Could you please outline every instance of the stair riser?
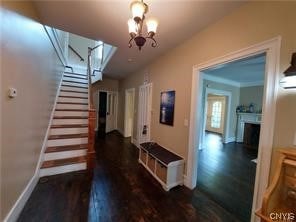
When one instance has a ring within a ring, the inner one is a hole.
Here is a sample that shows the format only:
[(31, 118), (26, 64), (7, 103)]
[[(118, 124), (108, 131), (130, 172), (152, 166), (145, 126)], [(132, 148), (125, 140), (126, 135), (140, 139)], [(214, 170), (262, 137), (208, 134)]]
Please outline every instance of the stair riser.
[(88, 143), (88, 138), (73, 138), (71, 139), (62, 139), (48, 140), (47, 143), (47, 147), (58, 146), (75, 145), (80, 144), (84, 144)]
[(58, 100), (58, 102), (67, 102), (80, 103), (84, 103), (88, 104), (88, 99), (73, 98), (71, 98), (59, 97)]
[(53, 125), (58, 125), (73, 124), (88, 124), (88, 119), (53, 119), (52, 124)]
[(53, 160), (68, 158), (83, 156), (87, 155), (87, 150), (85, 149), (81, 150), (65, 151), (49, 153), (45, 153), (44, 157), (44, 161)]
[(88, 89), (82, 88), (73, 87), (69, 86), (63, 86), (62, 85), (61, 90), (69, 90), (77, 92), (88, 92)]
[(59, 95), (60, 96), (70, 96), (83, 97), (87, 98), (88, 96), (89, 95), (84, 93), (70, 92), (65, 92), (61, 91)]
[(84, 87), (88, 87), (88, 85), (79, 83), (68, 82), (64, 82), (63, 80), (62, 84), (65, 86), (71, 86), (69, 87), (73, 86)]
[(84, 133), (88, 133), (88, 128), (58, 128), (54, 129), (50, 129), (50, 135), (60, 135), (75, 134)]
[(87, 78), (87, 75), (84, 73), (70, 73), (72, 72), (69, 73), (65, 72), (64, 75), (69, 76), (78, 77), (82, 77)]
[(87, 109), (88, 111), (88, 105), (71, 104), (70, 104), (57, 104), (56, 107), (58, 109)]
[(86, 163), (77, 163), (79, 164), (74, 164), (62, 166), (48, 168), (42, 169), (40, 171), (40, 177), (53, 175), (65, 173), (77, 171), (84, 170), (88, 169)]
[(82, 116), (86, 117), (88, 116), (88, 112), (82, 111), (55, 111), (54, 116)]
[(66, 77), (64, 75), (63, 80), (73, 81), (83, 83), (88, 83), (88, 81), (89, 80), (85, 79), (76, 78)]

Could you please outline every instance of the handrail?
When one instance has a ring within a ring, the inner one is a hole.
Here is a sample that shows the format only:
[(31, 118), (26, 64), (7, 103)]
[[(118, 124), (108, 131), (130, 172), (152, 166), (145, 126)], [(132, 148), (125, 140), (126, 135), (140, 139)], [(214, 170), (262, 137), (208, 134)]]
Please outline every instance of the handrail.
[(79, 57), (81, 61), (84, 61), (84, 59), (74, 48), (70, 45), (68, 45), (69, 49), (70, 49)]

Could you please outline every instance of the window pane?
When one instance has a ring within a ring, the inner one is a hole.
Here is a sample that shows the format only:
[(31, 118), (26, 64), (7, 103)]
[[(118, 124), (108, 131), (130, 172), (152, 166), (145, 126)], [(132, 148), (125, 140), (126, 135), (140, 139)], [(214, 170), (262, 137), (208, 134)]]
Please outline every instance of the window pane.
[(215, 101), (212, 106), (212, 110), (211, 127), (214, 128), (219, 128), (221, 127), (221, 123), (222, 107), (222, 102), (218, 101)]

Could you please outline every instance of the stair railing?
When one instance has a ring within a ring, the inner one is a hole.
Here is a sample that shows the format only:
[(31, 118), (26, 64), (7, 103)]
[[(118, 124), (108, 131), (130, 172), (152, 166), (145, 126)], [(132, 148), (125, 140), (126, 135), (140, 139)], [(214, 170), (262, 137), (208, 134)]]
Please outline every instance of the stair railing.
[(95, 143), (95, 132), (96, 116), (96, 112), (93, 101), (92, 90), (92, 63), (91, 65), (92, 53), (93, 51), (102, 45), (103, 44), (100, 44), (92, 48), (90, 46), (88, 49), (87, 74), (88, 78), (88, 105), (89, 103), (88, 112), (88, 141), (87, 162), (87, 169), (91, 171), (94, 167), (95, 159), (95, 151), (94, 147)]
[(74, 54), (80, 58), (80, 61), (84, 61), (84, 59), (74, 48), (70, 45), (68, 45), (68, 48), (72, 51), (73, 51)]

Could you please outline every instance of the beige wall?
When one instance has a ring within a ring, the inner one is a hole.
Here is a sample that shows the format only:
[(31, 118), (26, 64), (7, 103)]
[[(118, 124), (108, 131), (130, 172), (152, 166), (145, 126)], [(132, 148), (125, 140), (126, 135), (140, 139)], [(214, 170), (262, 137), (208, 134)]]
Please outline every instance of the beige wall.
[(264, 86), (254, 86), (250, 87), (244, 87), (240, 88), (240, 105), (241, 105), (249, 106), (251, 102), (255, 104), (255, 111), (258, 112), (262, 109), (262, 105), (264, 89)]
[[(137, 87), (143, 83), (144, 73), (148, 70), (149, 74), (149, 78), (153, 84), (153, 100), (152, 105), (153, 109), (152, 122), (152, 139), (178, 153), (187, 159), (188, 143), (188, 136), (189, 128), (183, 125), (185, 119), (189, 119), (192, 77), (192, 70), (193, 66), (224, 55), (231, 52), (253, 45), (280, 35), (282, 39), (280, 58), (280, 69), (281, 74), (289, 64), (292, 52), (296, 51), (296, 31), (294, 21), (296, 21), (296, 2), (265, 2), (252, 2), (248, 3), (229, 15), (197, 34), (187, 41), (155, 60), (152, 64), (120, 81), (121, 103), (124, 104), (123, 93), (126, 88)], [(296, 97), (295, 90), (287, 90), (279, 89), (275, 127), (274, 146), (292, 146), (293, 137), (296, 130), (296, 118), (290, 118), (296, 114)], [(162, 125), (158, 123), (159, 115), (160, 92), (169, 89), (176, 89), (175, 122), (174, 127)], [(123, 112), (119, 111), (119, 125), (123, 125)], [(136, 126), (133, 133), (136, 135)], [(135, 107), (137, 108), (137, 98)], [(121, 104), (122, 109), (125, 107)]]
[[(12, 3), (7, 1), (0, 9), (1, 19), (1, 75), (2, 79), (1, 86), (1, 113), (2, 122), (1, 129), (2, 133), (1, 148), (2, 155), (1, 160), (1, 221), (3, 220), (34, 174), (40, 154), (41, 149), (56, 94), (58, 85), (60, 81), (63, 67), (57, 57), (54, 49), (42, 25), (27, 17), (21, 15), (21, 14), (36, 18), (35, 12), (33, 8), (29, 3), (25, 2)], [(9, 87), (15, 87), (19, 93), (15, 99), (8, 99), (7, 92)], [(10, 7), (13, 11), (5, 9)], [(18, 13), (13, 12), (15, 9)]]

